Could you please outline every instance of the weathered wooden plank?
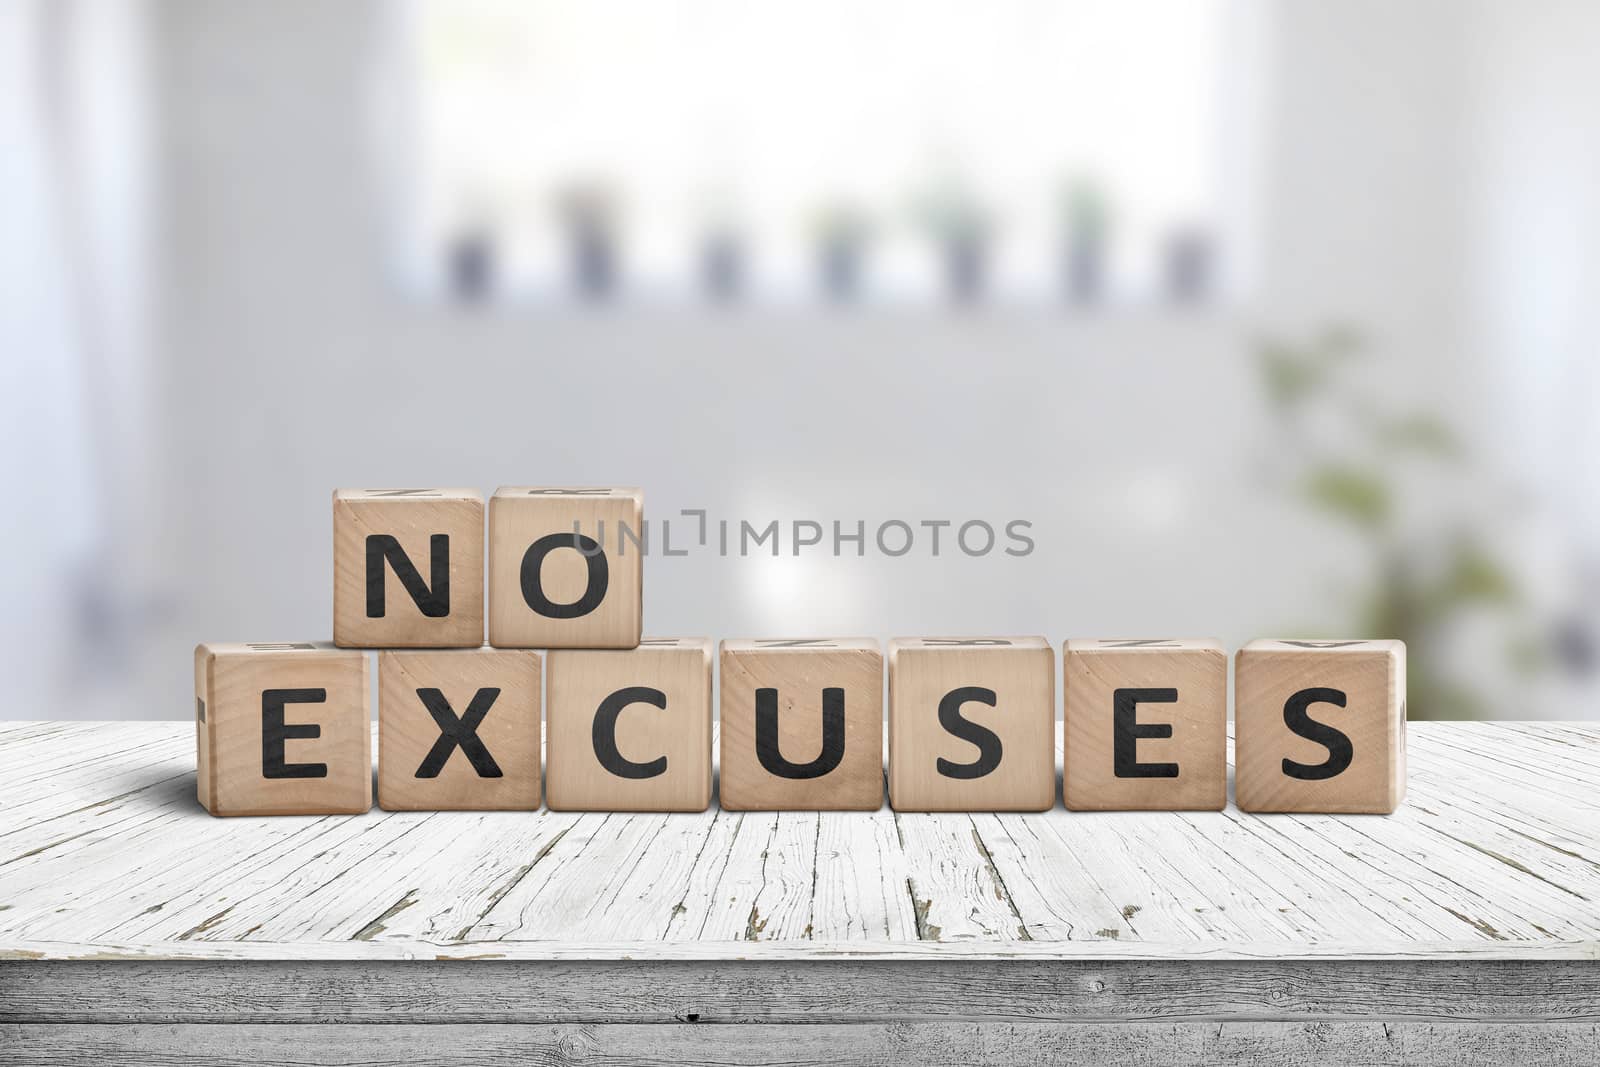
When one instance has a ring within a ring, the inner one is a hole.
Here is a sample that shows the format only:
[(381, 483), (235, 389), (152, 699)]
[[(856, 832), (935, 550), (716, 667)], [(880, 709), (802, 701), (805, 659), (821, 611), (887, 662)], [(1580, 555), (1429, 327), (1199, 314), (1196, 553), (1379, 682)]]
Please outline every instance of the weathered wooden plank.
[(1600, 1054), (1600, 1027), (1585, 1023), (1510, 1024), (1375, 1022), (1240, 1022), (1220, 1023), (951, 1023), (775, 1024), (751, 1027), (690, 1024), (470, 1025), (369, 1024), (280, 1026), (221, 1024), (43, 1026), (30, 1024), (0, 1026), (0, 1063), (50, 1067), (132, 1059), (159, 1067), (256, 1067), (262, 1062), (353, 1067), (424, 1062), (455, 1065), (498, 1065), (515, 1061), (643, 1065), (682, 1062), (740, 1065), (855, 1064), (881, 1066), (910, 1062), (961, 1067), (976, 1063), (1032, 1065), (1091, 1064), (1107, 1067), (1148, 1067), (1153, 1064), (1290, 1064), (1339, 1062), (1420, 1067), (1442, 1064), (1530, 1061), (1562, 1067), (1592, 1064)]
[(901, 847), (893, 812), (885, 810), (864, 815), (822, 817), (816, 847), (816, 883), (812, 899), (812, 937), (823, 940), (903, 940), (916, 938), (916, 918), (906, 883), (910, 871)]
[(1005, 892), (1004, 883), (990, 861), (970, 816), (963, 813), (898, 813), (895, 818), (908, 867), (909, 889), (916, 912), (918, 937), (947, 943), (970, 940), (1029, 940), (1026, 925)]
[(990, 1019), (1057, 1021), (1295, 1019), (1343, 1019), (1600, 1022), (1600, 970), (1589, 962), (1504, 962), (1057, 961), (932, 958), (919, 961), (743, 961), (407, 962), (0, 963), (0, 1022), (81, 1023), (269, 1023), (348, 1022), (493, 1023), (670, 1022), (695, 1016), (704, 1023)]

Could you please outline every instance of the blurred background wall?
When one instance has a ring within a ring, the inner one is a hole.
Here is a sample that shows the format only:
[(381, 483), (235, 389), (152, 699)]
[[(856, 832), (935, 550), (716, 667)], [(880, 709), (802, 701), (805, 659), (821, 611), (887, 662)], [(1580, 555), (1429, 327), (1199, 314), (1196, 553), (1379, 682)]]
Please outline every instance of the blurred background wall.
[[(759, 68), (785, 46), (745, 14), (714, 53), (678, 57), (729, 99), (779, 93), (799, 147), (731, 108), (725, 138), (758, 144), (768, 164), (743, 168), (690, 96), (677, 119), (705, 140), (677, 143), (639, 102), (675, 83), (674, 65), (629, 72), (671, 28), (639, 5), (468, 5), (452, 16), (435, 4), (21, 0), (0, 8), (0, 325), (7, 495), (0, 650), (14, 695), (3, 718), (187, 718), (196, 641), (303, 639), (331, 629), (330, 490), (346, 485), (640, 484), (649, 518), (704, 507), (713, 519), (855, 521), (1030, 520), (1030, 556), (802, 554), (649, 558), (646, 632), (736, 635), (987, 633), (1215, 635), (1233, 645), (1263, 634), (1402, 636), (1412, 644), (1414, 716), (1592, 717), (1600, 604), (1600, 310), (1599, 6), (1578, 2), (1146, 3), (1132, 25), (1087, 0), (1054, 5), (1051, 18), (1112, 35), (1105, 69), (1146, 64), (1130, 85), (1055, 84), (1048, 47), (1034, 55), (1042, 91), (990, 86), (1027, 27), (964, 44), (999, 5), (868, 6), (807, 17), (828, 61), (866, 64), (872, 79), (817, 70), (815, 95)], [(852, 181), (854, 157), (810, 145), (881, 78), (954, 87), (922, 108), (973, 151), (891, 204), (871, 197), (901, 180), (887, 164), (848, 207), (774, 208), (794, 173)], [(598, 79), (607, 108), (569, 108), (537, 45), (568, 22), (586, 25), (579, 78)], [(1023, 181), (1001, 165), (1060, 135), (1062, 171)], [(700, 163), (735, 193), (692, 199), (658, 187)], [(565, 174), (536, 150), (541, 143), (595, 147), (596, 169)], [(1170, 119), (1175, 150), (1123, 151), (1120, 136)], [(1069, 153), (1104, 145), (1111, 177), (1078, 174)], [(492, 31), (507, 19), (535, 45), (520, 53)], [(769, 18), (798, 20), (803, 5), (774, 4)], [(845, 48), (870, 29), (878, 51)]]

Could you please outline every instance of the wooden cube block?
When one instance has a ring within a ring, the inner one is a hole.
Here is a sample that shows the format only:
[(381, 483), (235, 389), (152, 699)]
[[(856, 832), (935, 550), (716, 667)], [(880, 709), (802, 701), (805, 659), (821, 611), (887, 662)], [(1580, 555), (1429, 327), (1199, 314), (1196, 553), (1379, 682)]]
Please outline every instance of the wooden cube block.
[(319, 642), (201, 644), (196, 649), (197, 794), (201, 804), (214, 816), (365, 813), (371, 806), (369, 679), (366, 654)]
[(1405, 792), (1406, 671), (1404, 642), (1394, 640), (1256, 640), (1237, 652), (1235, 677), (1236, 803), (1241, 810), (1267, 812), (1390, 813), (1397, 808)]
[(561, 489), (515, 487), (498, 489), (489, 504), (489, 641), (493, 646), (521, 648), (635, 648), (642, 633), (642, 492), (633, 488)]
[(1141, 639), (1071, 640), (1064, 645), (1064, 798), (1067, 809), (1085, 811), (1122, 810), (1221, 810), (1227, 799), (1226, 737), (1227, 655), (1220, 643), (1208, 639)]
[(1055, 680), (1053, 647), (1042, 637), (894, 639), (889, 645), (889, 791), (891, 806), (900, 811), (1044, 811), (1055, 801)]
[(484, 641), (484, 512), (481, 494), (473, 489), (341, 489), (334, 493), (334, 644), (344, 647), (479, 647)]
[(379, 656), (379, 806), (386, 810), (535, 810), (540, 804), (541, 671), (538, 652), (483, 648), (384, 652)]
[(710, 805), (712, 785), (711, 738), (712, 642), (703, 638), (651, 638), (632, 650), (555, 650), (549, 653), (547, 675), (547, 799), (550, 809), (572, 811), (703, 811)]
[(720, 804), (727, 810), (875, 810), (881, 806), (884, 786), (882, 731), (883, 658), (874, 639), (724, 640), (720, 647)]

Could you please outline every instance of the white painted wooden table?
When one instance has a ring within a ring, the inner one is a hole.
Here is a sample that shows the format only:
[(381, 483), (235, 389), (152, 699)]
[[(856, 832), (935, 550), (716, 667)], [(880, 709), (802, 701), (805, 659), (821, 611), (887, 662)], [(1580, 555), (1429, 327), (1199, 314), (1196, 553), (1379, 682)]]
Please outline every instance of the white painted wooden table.
[(215, 820), (195, 805), (192, 730), (187, 724), (0, 723), (0, 1064), (150, 1062), (167, 1064), (596, 1062), (861, 1063), (1301, 1063), (1600, 1063), (1600, 726), (1564, 724), (1412, 724), (1408, 802), (1394, 817), (1254, 816), (1236, 812), (1036, 815), (840, 813), (658, 815), (419, 813)]

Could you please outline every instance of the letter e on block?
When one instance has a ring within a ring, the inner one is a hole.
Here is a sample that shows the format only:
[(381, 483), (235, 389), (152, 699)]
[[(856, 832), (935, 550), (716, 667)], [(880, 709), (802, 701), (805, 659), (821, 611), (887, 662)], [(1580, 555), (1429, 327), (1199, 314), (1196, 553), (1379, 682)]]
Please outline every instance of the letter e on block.
[(497, 490), (489, 504), (489, 644), (505, 648), (635, 648), (640, 642), (642, 627), (642, 557), (647, 536), (643, 523), (641, 490), (633, 488), (562, 489), (504, 487)]
[(1204, 639), (1165, 638), (1073, 639), (1064, 645), (1064, 796), (1067, 809), (1082, 811), (1131, 810), (1221, 810), (1227, 799), (1226, 736), (1227, 655), (1220, 642)]
[(540, 801), (541, 664), (537, 651), (474, 649), (386, 651), (379, 655), (379, 747), (378, 802), (383, 810), (536, 810)]
[(1241, 810), (1263, 812), (1390, 813), (1398, 807), (1405, 790), (1406, 673), (1404, 644), (1396, 640), (1271, 640), (1255, 640), (1236, 653), (1236, 804)]
[(711, 742), (712, 642), (705, 638), (648, 638), (632, 650), (552, 650), (547, 663), (547, 801), (553, 811), (703, 811), (710, 805), (712, 785)]
[(483, 644), (484, 505), (476, 489), (340, 489), (334, 493), (334, 643), (342, 647), (479, 647)]
[(721, 643), (720, 803), (725, 810), (877, 810), (883, 797), (883, 658), (877, 640), (858, 638), (726, 640)]
[(195, 651), (198, 799), (211, 814), (219, 816), (362, 813), (371, 807), (369, 679), (366, 655), (319, 642), (201, 644)]

